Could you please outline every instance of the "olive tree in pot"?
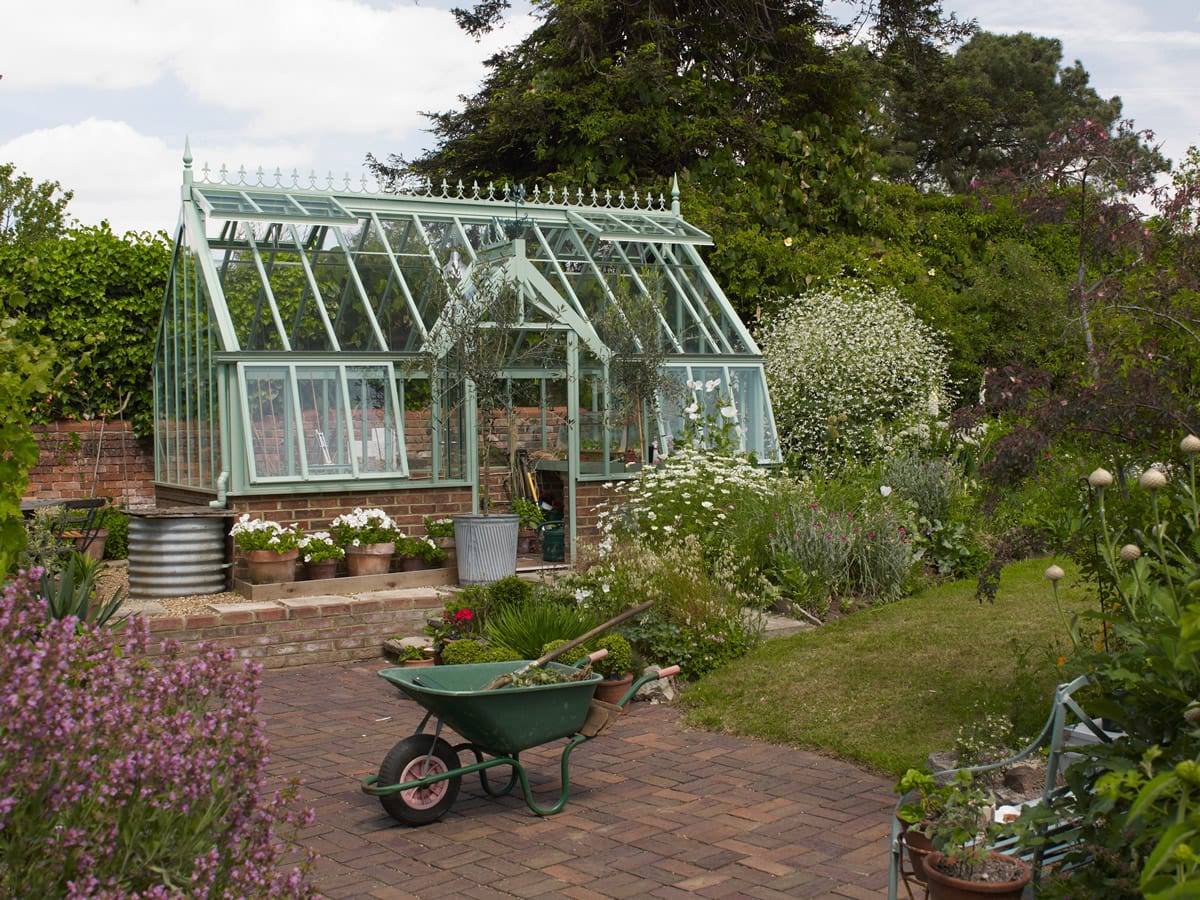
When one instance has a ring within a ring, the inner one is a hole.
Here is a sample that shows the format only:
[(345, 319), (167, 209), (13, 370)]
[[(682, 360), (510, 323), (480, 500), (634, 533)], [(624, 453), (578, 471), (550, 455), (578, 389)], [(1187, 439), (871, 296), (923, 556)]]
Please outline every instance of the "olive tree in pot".
[[(454, 516), (454, 530), (460, 582), (464, 584), (486, 584), (515, 573), (519, 517), (515, 514), (493, 513), (491, 462), (493, 447), (498, 445), (497, 425), (502, 413), (512, 414), (507, 378), (514, 367), (537, 365), (546, 353), (548, 330), (544, 324), (527, 321), (521, 287), (506, 279), (501, 271), (481, 261), (469, 279), (450, 282), (440, 315), (426, 344), (431, 372), (443, 367), (454, 385), (465, 384), (465, 402), (475, 404), (480, 472), (478, 513)], [(524, 252), (522, 241), (512, 241), (511, 252)]]
[(636, 421), (639, 447), (637, 461), (651, 463), (645, 425), (645, 406), (672, 389), (675, 383), (667, 376), (663, 366), (666, 359), (666, 348), (662, 323), (663, 293), (655, 275), (643, 271), (641, 278), (646, 287), (646, 293), (634, 293), (624, 280), (617, 285), (610, 301), (594, 319), (596, 331), (613, 354), (607, 362), (612, 394), (610, 404), (621, 420), (627, 421), (631, 418)]

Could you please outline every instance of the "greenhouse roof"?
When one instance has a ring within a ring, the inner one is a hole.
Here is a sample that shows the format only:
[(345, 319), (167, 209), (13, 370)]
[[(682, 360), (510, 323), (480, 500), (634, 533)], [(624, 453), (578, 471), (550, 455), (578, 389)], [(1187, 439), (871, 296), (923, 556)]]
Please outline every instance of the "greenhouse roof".
[[(589, 322), (612, 303), (617, 290), (661, 298), (661, 338), (670, 353), (678, 355), (759, 355), (756, 345), (698, 255), (697, 248), (711, 243), (710, 237), (681, 218), (677, 186), (669, 201), (661, 195), (534, 189), (442, 183), (393, 193), (358, 185), (292, 177), (203, 172), (196, 181), (185, 168), (184, 241), (199, 257), (223, 351), (343, 351), (412, 354), (437, 348), (430, 341), (448, 288), (468, 283), (477, 267), (500, 268), (519, 285), (548, 321), (577, 331), (602, 360), (606, 355)], [(511, 252), (517, 241), (524, 250), (519, 259)]]

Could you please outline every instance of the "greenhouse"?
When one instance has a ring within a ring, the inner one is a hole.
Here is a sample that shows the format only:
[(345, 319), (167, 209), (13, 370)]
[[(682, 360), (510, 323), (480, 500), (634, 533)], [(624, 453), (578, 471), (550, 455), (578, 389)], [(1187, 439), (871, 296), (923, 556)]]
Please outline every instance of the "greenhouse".
[[(190, 153), (185, 159), (181, 210), (154, 367), (156, 486), (160, 497), (242, 509), (326, 510), (368, 497), (398, 505), (401, 513), (469, 511), (500, 504), (530, 483), (545, 505), (561, 508), (574, 536), (601, 484), (629, 476), (686, 442), (704, 442), (719, 434), (763, 463), (780, 460), (760, 352), (699, 255), (711, 238), (682, 219), (677, 185), (670, 198), (457, 184), (393, 192), (242, 172), (192, 173)], [(311, 499), (269, 505), (280, 497)]]

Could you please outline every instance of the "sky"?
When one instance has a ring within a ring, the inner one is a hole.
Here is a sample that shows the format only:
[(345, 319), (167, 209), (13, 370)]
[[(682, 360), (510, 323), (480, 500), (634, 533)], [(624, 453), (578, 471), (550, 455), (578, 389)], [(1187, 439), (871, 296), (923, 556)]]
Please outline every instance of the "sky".
[[(503, 46), (519, 42), (531, 29), (533, 20), (520, 14), (479, 44), (459, 31), (448, 8), (470, 0), (125, 0), (7, 0), (0, 30), (0, 159), (39, 180), (57, 181), (75, 193), (68, 212), (84, 225), (107, 219), (115, 231), (173, 229), (177, 221), (184, 146), (189, 141), (197, 174), (203, 166), (291, 171), (360, 182), (365, 153), (417, 155), (432, 144), (422, 112), (456, 109), (458, 96), (475, 93), (484, 75), (483, 60)], [(1190, 145), (1200, 145), (1200, 5), (1191, 0), (943, 0), (943, 8), (998, 34), (1026, 31), (1063, 40), (1065, 65), (1080, 59), (1101, 96), (1120, 96), (1136, 127), (1153, 129), (1167, 156), (1178, 161)]]

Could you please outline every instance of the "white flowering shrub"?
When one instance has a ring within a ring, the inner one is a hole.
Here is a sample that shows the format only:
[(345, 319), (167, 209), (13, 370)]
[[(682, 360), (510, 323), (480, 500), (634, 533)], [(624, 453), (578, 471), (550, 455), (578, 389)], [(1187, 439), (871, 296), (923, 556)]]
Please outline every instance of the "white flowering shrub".
[(662, 467), (643, 470), (638, 478), (605, 486), (612, 490), (613, 500), (600, 506), (599, 525), (603, 538), (601, 545), (602, 552), (611, 547), (614, 536), (642, 537), (657, 542), (680, 539), (688, 535), (708, 536), (727, 521), (739, 499), (746, 496), (770, 496), (775, 490), (775, 476), (743, 457), (718, 455), (684, 446), (667, 459)]
[(945, 351), (936, 333), (922, 322), (895, 291), (852, 282), (837, 282), (818, 292), (802, 295), (785, 304), (779, 313), (765, 321), (758, 337), (764, 349), (766, 373), (782, 445), (808, 463), (819, 461), (871, 460), (900, 432), (927, 433), (947, 403), (949, 379)]

